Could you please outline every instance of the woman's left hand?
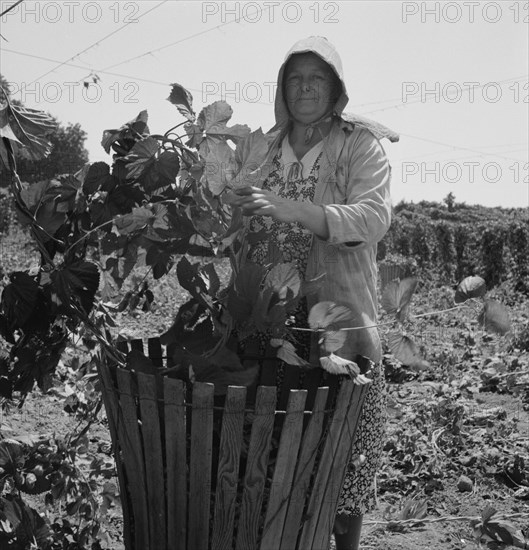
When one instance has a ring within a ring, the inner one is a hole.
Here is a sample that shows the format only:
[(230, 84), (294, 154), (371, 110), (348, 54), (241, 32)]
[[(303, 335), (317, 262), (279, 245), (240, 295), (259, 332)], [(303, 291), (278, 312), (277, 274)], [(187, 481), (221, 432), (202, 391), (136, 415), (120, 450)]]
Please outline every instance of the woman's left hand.
[(320, 238), (325, 240), (329, 238), (329, 230), (323, 208), (310, 202), (296, 201), (280, 197), (268, 190), (249, 186), (236, 189), (229, 197), (228, 203), (241, 207), (243, 214), (247, 216), (256, 215), (270, 216), (277, 221), (289, 223), (298, 222)]
[(243, 187), (234, 190), (234, 197), (229, 202), (233, 205), (241, 207), (243, 214), (247, 216), (256, 215), (270, 216), (277, 221), (290, 223), (298, 220), (296, 215), (300, 208), (301, 203), (288, 199), (280, 197), (268, 190), (255, 187)]

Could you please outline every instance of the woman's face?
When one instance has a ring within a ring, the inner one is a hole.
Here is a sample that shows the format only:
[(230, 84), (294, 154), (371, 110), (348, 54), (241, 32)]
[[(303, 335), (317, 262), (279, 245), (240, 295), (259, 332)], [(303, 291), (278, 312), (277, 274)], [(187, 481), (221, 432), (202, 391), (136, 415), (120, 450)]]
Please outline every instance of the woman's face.
[(285, 98), (291, 115), (298, 121), (306, 124), (316, 121), (334, 108), (334, 85), (336, 78), (331, 68), (318, 56), (312, 53), (295, 54), (288, 62), (285, 73)]

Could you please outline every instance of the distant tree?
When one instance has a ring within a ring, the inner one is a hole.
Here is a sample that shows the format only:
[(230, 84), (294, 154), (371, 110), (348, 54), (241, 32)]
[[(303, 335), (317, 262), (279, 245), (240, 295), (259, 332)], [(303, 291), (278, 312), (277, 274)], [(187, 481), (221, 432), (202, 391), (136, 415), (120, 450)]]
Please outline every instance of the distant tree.
[[(17, 171), (22, 181), (33, 182), (52, 178), (60, 174), (76, 172), (88, 161), (88, 152), (84, 145), (87, 135), (79, 123), (63, 125), (54, 117), (57, 123), (56, 128), (50, 132), (47, 137), (53, 146), (51, 153), (47, 158), (36, 161), (17, 156)], [(2, 165), (0, 169), (0, 186), (8, 185), (9, 179), (6, 167)], [(0, 84), (6, 93), (9, 94), (9, 88), (6, 80), (0, 73)], [(21, 103), (11, 99), (12, 103), (21, 105)]]
[(88, 153), (84, 146), (87, 135), (81, 128), (79, 123), (73, 124), (69, 123), (65, 126), (58, 123), (56, 130), (50, 133), (48, 137), (53, 147), (49, 156), (45, 159), (37, 161), (31, 161), (24, 158), (17, 159), (18, 172), (22, 181), (31, 182), (39, 181), (45, 179), (51, 179), (59, 174), (72, 173), (80, 169), (84, 164), (88, 162)]
[(448, 207), (448, 211), (453, 212), (455, 209), (455, 196), (452, 192), (448, 192), (450, 193), (443, 199), (444, 204)]

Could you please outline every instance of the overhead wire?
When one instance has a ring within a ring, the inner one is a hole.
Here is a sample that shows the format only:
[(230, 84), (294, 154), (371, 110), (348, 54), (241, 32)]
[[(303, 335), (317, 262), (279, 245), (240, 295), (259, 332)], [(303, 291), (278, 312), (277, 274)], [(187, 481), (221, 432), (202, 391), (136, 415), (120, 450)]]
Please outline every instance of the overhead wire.
[[(521, 159), (516, 159), (498, 154), (485, 152), (470, 148), (456, 146), (433, 140), (400, 132), (401, 135), (414, 139), (447, 147), (453, 150), (461, 150), (474, 153), (480, 155), (485, 155), (502, 158), (512, 161), (518, 162)], [(107, 71), (98, 70), (97, 72), (121, 78), (127, 78), (135, 81), (139, 81), (164, 86), (170, 86), (171, 83), (152, 80), (124, 74)], [(35, 55), (4, 48), (3, 51), (13, 53), (19, 55), (26, 56), (43, 60), (55, 62), (57, 60)], [(68, 62), (64, 64), (78, 68), (86, 68), (86, 67)], [(189, 91), (202, 92), (203, 90), (192, 88), (187, 88)], [(267, 102), (251, 102), (254, 104), (271, 105)], [(211, 93), (211, 95), (223, 95), (221, 94)]]
[[(420, 103), (427, 103), (432, 101), (425, 98), (429, 95), (431, 96), (436, 94), (432, 91), (427, 91), (427, 94), (423, 97), (418, 98), (409, 101), (403, 102), (402, 98), (395, 98), (392, 100), (384, 100), (356, 105), (352, 108), (358, 108), (363, 106), (379, 104), (393, 101), (395, 104), (384, 107), (359, 114), (365, 115), (387, 110), (389, 109), (405, 107), (409, 105)], [(493, 84), (503, 84), (508, 82), (512, 82), (529, 78), (529, 74), (496, 81), (490, 81), (486, 83), (472, 87), (468, 86), (465, 88), (460, 88), (465, 92), (470, 92), (470, 90), (475, 90), (484, 88)], [(471, 82), (467, 83), (471, 85)]]
[(435, 140), (434, 140), (400, 132), (400, 136), (405, 136), (410, 138), (425, 142), (443, 146), (454, 150), (458, 150), (471, 152), (477, 154), (481, 156), (491, 156), (505, 159), (511, 161), (518, 162), (521, 160), (510, 157), (507, 157), (503, 155), (494, 153), (490, 153), (467, 147), (456, 146)]
[[(4, 51), (16, 54), (23, 55), (43, 60), (55, 62), (59, 64), (27, 85), (31, 85), (50, 73), (65, 65), (77, 68), (90, 69), (90, 75), (99, 73), (159, 85), (168, 86), (168, 83), (112, 72), (107, 70), (165, 49), (233, 23), (240, 23), (240, 19), (234, 19), (181, 39), (177, 40), (165, 45), (113, 64), (103, 69), (91, 69), (87, 67), (69, 62), (123, 29), (132, 22), (129, 22), (95, 42), (80, 52), (66, 60), (61, 62), (44, 57), (4, 48)], [(491, 156), (517, 162), (519, 160), (496, 153), (489, 153), (466, 147), (455, 146), (426, 138), (400, 133), (410, 138), (447, 147), (453, 150), (460, 150), (474, 153), (480, 156)], [(363, 115), (395, 108), (404, 107), (408, 105), (426, 101), (422, 98), (403, 103), (400, 97), (398, 103), (363, 113)], [(497, 84), (520, 80), (528, 76), (524, 75), (495, 82)], [(143, 17), (168, 1), (164, 0), (143, 14), (139, 18)], [(392, 100), (375, 101), (354, 106), (359, 107), (374, 104), (385, 103)], [(483, 88), (491, 82), (471, 88), (474, 90)], [(270, 105), (269, 102), (256, 101), (251, 103), (257, 104)], [(204, 90), (189, 88), (189, 90), (201, 92)], [(269, 10), (271, 5), (263, 10)], [(213, 93), (211, 95), (223, 95)]]
[(62, 66), (67, 64), (71, 61), (85, 53), (89, 50), (97, 45), (99, 45), (104, 41), (119, 32), (125, 28), (129, 25), (136, 22), (143, 17), (148, 14), (155, 10), (167, 2), (169, 0), (164, 0), (148, 10), (139, 16), (133, 21), (128, 22), (123, 25), (110, 33), (99, 39), (81, 51), (67, 59), (66, 61), (61, 62), (55, 67), (44, 73), (28, 84), (30, 85), (38, 81), (42, 78), (53, 72), (58, 69)]
[[(165, 45), (121, 61), (108, 66), (98, 72), (105, 73), (105, 71), (141, 58), (145, 56), (153, 54), (173, 46), (210, 32), (214, 30), (218, 30), (223, 27), (235, 23), (240, 23), (240, 19), (236, 19), (228, 21), (186, 37), (177, 40)], [(271, 9), (271, 5), (262, 10), (263, 13)]]
[(5, 15), (15, 8), (17, 6), (25, 0), (19, 0), (17, 1), (6, 9), (1, 13), (0, 12), (0, 17), (4, 16)]
[[(100, 70), (96, 70), (92, 72), (100, 74), (104, 74), (120, 78), (129, 79), (133, 81), (143, 82), (162, 86), (166, 87), (171, 86), (170, 82), (157, 81), (150, 79), (108, 71)], [(2, 51), (19, 55), (51, 62), (58, 62), (58, 60), (14, 50), (7, 48), (2, 48)], [(76, 68), (87, 69), (86, 65), (80, 65), (66, 61), (63, 65)], [(185, 88), (189, 91), (193, 91), (199, 93), (203, 93), (202, 89), (187, 87)], [(270, 106), (270, 102), (256, 101), (252, 101), (252, 104), (257, 104)], [(223, 96), (220, 93), (208, 92), (208, 94), (216, 96)], [(74, 82), (82, 82), (85, 79), (81, 79)], [(72, 84), (73, 82), (69, 82), (66, 84)], [(25, 85), (28, 86), (33, 83), (27, 84)]]

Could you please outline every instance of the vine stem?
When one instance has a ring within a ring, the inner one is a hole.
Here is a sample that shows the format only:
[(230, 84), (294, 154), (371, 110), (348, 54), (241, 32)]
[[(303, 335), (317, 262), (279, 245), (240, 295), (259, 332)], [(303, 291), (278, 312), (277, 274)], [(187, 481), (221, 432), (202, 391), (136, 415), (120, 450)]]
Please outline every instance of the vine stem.
[[(412, 518), (404, 520), (380, 520), (364, 521), (363, 524), (366, 525), (411, 525), (415, 523), (419, 524), (424, 523), (436, 523), (448, 521), (466, 521), (481, 520), (482, 518), (478, 516), (444, 516), (437, 518), (423, 518), (425, 519)], [(513, 513), (515, 514), (501, 515), (501, 519), (522, 519), (526, 518), (526, 513)]]
[(178, 141), (174, 139), (169, 138), (164, 135), (157, 134), (153, 134), (149, 136), (160, 141), (164, 142), (168, 142), (186, 152), (193, 158), (197, 161), (199, 160), (195, 152), (190, 149)]
[[(353, 327), (333, 328), (332, 331), (349, 331), (360, 330), (370, 328), (376, 328), (382, 326), (390, 325), (394, 324), (394, 321), (389, 321), (387, 322), (357, 327)], [(457, 306), (452, 307), (441, 310), (414, 315), (411, 316), (413, 319), (418, 318), (440, 314), (460, 309), (467, 306), (466, 304), (462, 304)], [(292, 327), (291, 325), (290, 329), (292, 330), (314, 332), (324, 332), (329, 330), (329, 328), (317, 328), (317, 329), (298, 327)]]
[(92, 229), (87, 232), (73, 243), (73, 244), (69, 246), (67, 250), (65, 251), (63, 256), (65, 256), (76, 246), (88, 237), (88, 236), (104, 227), (105, 226), (112, 223), (122, 215), (112, 218), (113, 219), (107, 221)]
[(432, 312), (428, 312), (411, 316), (414, 318), (418, 318), (423, 317), (440, 314), (460, 309), (466, 306), (460, 305), (459, 305), (449, 308), (448, 308), (441, 310)]
[[(387, 322), (357, 327), (353, 327), (333, 328), (332, 331), (348, 331), (361, 330), (369, 328), (376, 328), (381, 326), (392, 325), (394, 324), (394, 321), (389, 321)], [(322, 332), (329, 331), (329, 328), (318, 328), (312, 329), (314, 328), (295, 327), (289, 326), (290, 329), (293, 330), (311, 332)]]

